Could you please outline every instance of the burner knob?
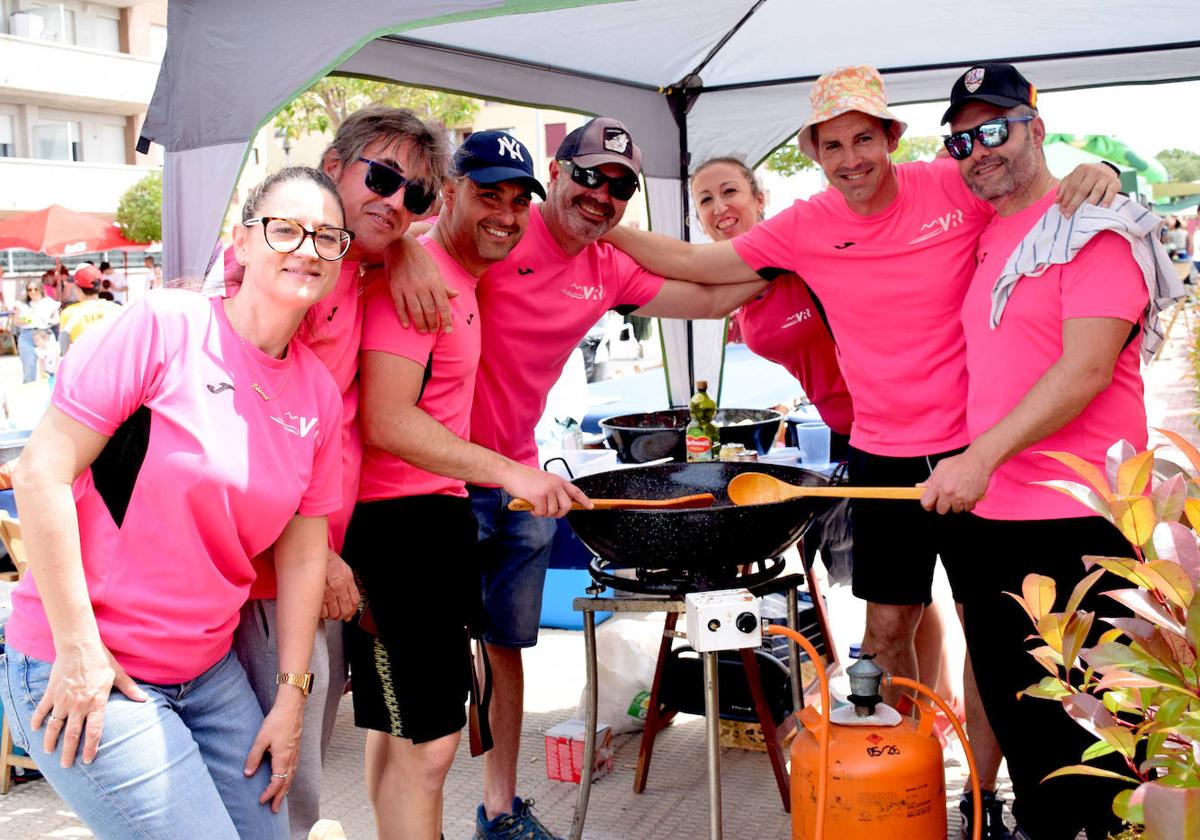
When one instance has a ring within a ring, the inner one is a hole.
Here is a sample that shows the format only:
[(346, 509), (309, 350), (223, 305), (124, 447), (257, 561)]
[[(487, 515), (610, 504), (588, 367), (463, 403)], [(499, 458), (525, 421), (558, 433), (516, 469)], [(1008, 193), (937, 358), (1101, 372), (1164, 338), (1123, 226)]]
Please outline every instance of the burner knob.
[(748, 634), (753, 632), (758, 628), (759, 622), (758, 618), (751, 612), (742, 612), (736, 617), (735, 624), (738, 630)]

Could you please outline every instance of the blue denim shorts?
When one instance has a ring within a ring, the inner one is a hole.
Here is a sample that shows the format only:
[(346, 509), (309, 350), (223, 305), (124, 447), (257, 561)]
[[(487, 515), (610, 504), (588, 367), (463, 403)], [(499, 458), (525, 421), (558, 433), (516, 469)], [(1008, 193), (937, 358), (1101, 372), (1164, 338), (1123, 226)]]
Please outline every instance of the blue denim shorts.
[(47, 687), (52, 664), (22, 654), (10, 645), (0, 659), (0, 691), (14, 743), (26, 749), (56, 792), (99, 838), (160, 837), (193, 837), (217, 840), (286, 840), (288, 833), (286, 807), (276, 814), (256, 800), (270, 783), (270, 760), (264, 760), (255, 775), (246, 778), (241, 770), (264, 717), (236, 657), (231, 653), (192, 681), (167, 687), (137, 681), (150, 699), (136, 703), (114, 689), (107, 704), (99, 750), (93, 764), (82, 764), (80, 749), (72, 768), (61, 768), (61, 737), (53, 754), (43, 750), (44, 730), (32, 731), (30, 720)]
[(487, 643), (507, 648), (524, 648), (536, 645), (544, 584), (557, 523), (555, 519), (536, 517), (529, 513), (509, 511), (507, 506), (513, 497), (502, 489), (470, 486), (469, 490), (473, 511), (479, 526), (479, 547), (484, 609), (488, 620), (483, 637)]

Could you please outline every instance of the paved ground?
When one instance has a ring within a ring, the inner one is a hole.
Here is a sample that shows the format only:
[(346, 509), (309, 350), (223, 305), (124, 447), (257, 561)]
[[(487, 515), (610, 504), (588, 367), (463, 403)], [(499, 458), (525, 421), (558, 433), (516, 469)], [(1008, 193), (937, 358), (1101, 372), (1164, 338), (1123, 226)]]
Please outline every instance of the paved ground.
[[(594, 785), (585, 838), (592, 840), (661, 840), (707, 836), (707, 791), (705, 778), (703, 720), (684, 716), (659, 736), (647, 792), (637, 797), (630, 789), (639, 736), (619, 736), (616, 742), (616, 771)], [(542, 732), (560, 721), (576, 716), (575, 707), (584, 682), (581, 633), (545, 630), (539, 645), (527, 655), (527, 713), (520, 778), (522, 795), (533, 798), (545, 822), (563, 835), (569, 830), (577, 786), (545, 779)], [(722, 751), (726, 838), (733, 840), (787, 837), (790, 818), (782, 811), (765, 754), (726, 749)], [(327, 816), (342, 820), (350, 840), (364, 840), (373, 836), (373, 821), (361, 781), (362, 734), (353, 727), (348, 697), (344, 700), (326, 770), (323, 809)], [(1147, 402), (1151, 425), (1173, 429), (1194, 438), (1195, 391), (1182, 317), (1162, 358), (1146, 370)], [(20, 785), (0, 800), (0, 837), (13, 839), (91, 837), (44, 781)], [(481, 762), (469, 758), (464, 747), (446, 785), (445, 834), (452, 840), (470, 838), (481, 787)], [(836, 588), (829, 594), (840, 648), (858, 640), (861, 633), (861, 606), (843, 590)], [(955, 803), (964, 773), (952, 750), (947, 753), (948, 800)], [(19, 381), (19, 366), (13, 371), (14, 358), (0, 358), (0, 384)], [(957, 808), (951, 808), (951, 837), (956, 836)]]

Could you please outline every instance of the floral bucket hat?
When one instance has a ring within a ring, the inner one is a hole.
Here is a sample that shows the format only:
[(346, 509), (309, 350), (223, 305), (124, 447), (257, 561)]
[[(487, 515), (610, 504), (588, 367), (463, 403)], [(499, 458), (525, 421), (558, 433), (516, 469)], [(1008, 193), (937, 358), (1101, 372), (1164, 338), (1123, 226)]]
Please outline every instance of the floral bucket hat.
[(798, 133), (797, 142), (802, 152), (810, 158), (816, 159), (816, 149), (812, 137), (812, 127), (853, 111), (896, 122), (902, 135), (907, 128), (907, 124), (897, 119), (888, 109), (886, 92), (882, 78), (874, 67), (867, 65), (858, 65), (837, 68), (821, 76), (814, 85), (810, 94), (811, 114)]

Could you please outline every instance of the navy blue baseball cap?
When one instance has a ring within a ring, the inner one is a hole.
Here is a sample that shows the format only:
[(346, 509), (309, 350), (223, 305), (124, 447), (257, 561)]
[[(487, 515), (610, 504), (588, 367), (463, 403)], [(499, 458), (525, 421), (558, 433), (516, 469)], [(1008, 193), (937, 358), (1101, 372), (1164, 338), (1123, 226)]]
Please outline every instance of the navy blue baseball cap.
[(456, 152), (453, 161), (453, 172), (457, 175), (465, 175), (477, 183), (488, 185), (508, 181), (522, 183), (544, 200), (546, 196), (545, 189), (534, 175), (533, 159), (528, 149), (512, 135), (502, 131), (486, 130), (471, 133)]

